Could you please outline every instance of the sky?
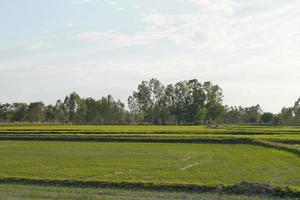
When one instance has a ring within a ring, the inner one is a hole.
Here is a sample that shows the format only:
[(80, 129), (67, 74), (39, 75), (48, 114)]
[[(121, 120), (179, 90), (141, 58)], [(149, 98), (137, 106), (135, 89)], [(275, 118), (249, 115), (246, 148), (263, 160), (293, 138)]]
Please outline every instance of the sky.
[(223, 88), (224, 104), (232, 106), (247, 106), (259, 104), (266, 111), (279, 112), (283, 106), (291, 106), (300, 96), (300, 0), (294, 0), (100, 0), (0, 0), (0, 102), (23, 102), (42, 101), (48, 104), (55, 104), (57, 99), (62, 99), (73, 90), (85, 97), (99, 98), (110, 94), (126, 103), (128, 97), (141, 81), (156, 78), (165, 84), (196, 78), (201, 82), (211, 81)]

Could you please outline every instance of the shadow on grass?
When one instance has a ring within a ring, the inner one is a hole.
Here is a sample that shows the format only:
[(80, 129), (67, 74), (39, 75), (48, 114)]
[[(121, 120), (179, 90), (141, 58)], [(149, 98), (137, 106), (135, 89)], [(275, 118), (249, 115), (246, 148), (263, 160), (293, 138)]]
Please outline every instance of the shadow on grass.
[(45, 186), (61, 186), (65, 187), (96, 188), (123, 189), (138, 190), (161, 191), (166, 191), (173, 192), (171, 191), (182, 192), (212, 193), (235, 194), (242, 194), (251, 196), (254, 195), (261, 195), (273, 197), (283, 197), (300, 198), (300, 191), (294, 190), (288, 187), (273, 187), (269, 185), (265, 184), (256, 183), (242, 182), (236, 185), (208, 185), (186, 184), (160, 184), (137, 182), (116, 182), (94, 181), (87, 181), (65, 180), (49, 180), (37, 179), (15, 178), (0, 178), (0, 184), (15, 184), (22, 185)]

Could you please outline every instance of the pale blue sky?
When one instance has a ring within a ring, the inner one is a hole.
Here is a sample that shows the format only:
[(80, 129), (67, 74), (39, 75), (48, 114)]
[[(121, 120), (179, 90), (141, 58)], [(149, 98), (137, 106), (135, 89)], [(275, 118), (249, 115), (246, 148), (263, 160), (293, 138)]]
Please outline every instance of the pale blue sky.
[(41, 101), (52, 103), (74, 90), (85, 97), (98, 97), (109, 94), (121, 98), (124, 102), (140, 81), (156, 77), (164, 83), (174, 83), (181, 80), (196, 78), (201, 81), (209, 80), (220, 85), (223, 89), (226, 104), (247, 106), (259, 103), (267, 111), (279, 112), (283, 106), (291, 105), (300, 95), (299, 89), (300, 79), (300, 0), (150, 0), (25, 0), (0, 0), (0, 102)]

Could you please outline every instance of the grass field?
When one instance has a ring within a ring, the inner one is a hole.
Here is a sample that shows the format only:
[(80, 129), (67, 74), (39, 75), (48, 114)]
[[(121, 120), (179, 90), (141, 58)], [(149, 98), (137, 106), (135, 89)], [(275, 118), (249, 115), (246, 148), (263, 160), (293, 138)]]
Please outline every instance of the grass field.
[(253, 195), (255, 196), (235, 195), (224, 194), (214, 193), (203, 193), (191, 192), (193, 193), (181, 192), (156, 191), (138, 190), (115, 189), (81, 188), (59, 187), (51, 187), (18, 185), (14, 185), (0, 184), (0, 199), (9, 199), (36, 200), (40, 199), (55, 200), (80, 200), (84, 199), (89, 200), (95, 199), (96, 200), (114, 200), (118, 199), (125, 200), (141, 199), (146, 200), (160, 199), (185, 200), (280, 200), (292, 200), (292, 198), (281, 198), (261, 196)]
[[(288, 188), (300, 197), (300, 137), (300, 127), (284, 126), (249, 126), (227, 125), (212, 129), (201, 126), (130, 126), (54, 125), (34, 125), (24, 124), (20, 125), (2, 124), (0, 130), (0, 191), (7, 187), (7, 192), (1, 193), (8, 196), (19, 195), (21, 199), (30, 199), (30, 194), (26, 192), (26, 187), (32, 187), (36, 192), (36, 196), (49, 195), (49, 200), (57, 195), (68, 198), (72, 198), (74, 187), (64, 188), (65, 183), (77, 184), (87, 188), (80, 188), (84, 193), (77, 196), (86, 195), (93, 199), (102, 198), (111, 199), (115, 198), (122, 199), (142, 195), (146, 198), (189, 199), (249, 199), (245, 196), (205, 193), (197, 193), (158, 191), (167, 188), (186, 188), (195, 187), (201, 191), (203, 187), (223, 188), (236, 186), (243, 181), (252, 183), (267, 184), (273, 187)], [(142, 191), (123, 190), (129, 185), (131, 189), (135, 187), (145, 189)], [(108, 193), (97, 196), (99, 190), (104, 190)], [(36, 185), (44, 184), (48, 187), (32, 186), (28, 185), (32, 183)], [(62, 185), (60, 187), (49, 187), (54, 184)], [(110, 183), (120, 189), (110, 188)], [(88, 188), (96, 184), (97, 188)], [(156, 191), (147, 191), (152, 187)], [(251, 192), (249, 188), (244, 191)], [(15, 185), (14, 183), (26, 185)], [(125, 197), (121, 196), (125, 193)]]
[(191, 184), (207, 185), (226, 184), (237, 184), (244, 180), (255, 182), (262, 182), (274, 185), (300, 187), (300, 158), (292, 154), (287, 152), (249, 145), (238, 144), (234, 145), (218, 144), (164, 144), (160, 143), (156, 144), (146, 143), (112, 143), (58, 142), (0, 142), (0, 156), (1, 160), (0, 167), (0, 177), (10, 177), (34, 179), (59, 180), (97, 181), (118, 182), (150, 182), (159, 184), (164, 183)]
[(127, 126), (123, 125), (114, 126), (108, 125), (44, 125), (35, 124), (37, 125), (23, 124), (2, 124), (0, 127), (0, 136), (21, 136), (40, 137), (44, 136), (55, 137), (66, 137), (70, 136), (87, 137), (105, 136), (114, 137), (188, 137), (200, 138), (201, 137), (242, 138), (273, 139), (300, 140), (300, 126), (249, 126), (227, 125), (223, 125), (216, 128), (208, 128), (204, 126), (151, 126), (131, 125)]
[(96, 200), (114, 200), (118, 199), (123, 200), (136, 200), (140, 199), (147, 200), (159, 199), (186, 200), (277, 200), (281, 199), (286, 200), (292, 200), (292, 198), (281, 198), (261, 196), (229, 195), (228, 194), (200, 193), (195, 192), (191, 193), (183, 192), (153, 191), (137, 190), (115, 189), (81, 188), (59, 187), (26, 186), (20, 185), (14, 185), (0, 184), (0, 199), (9, 199), (36, 200), (40, 199), (55, 200), (80, 200), (84, 199), (89, 200), (95, 199)]
[(0, 131), (33, 131), (40, 132), (38, 131), (73, 132), (82, 132), (86, 133), (93, 132), (98, 132), (102, 133), (109, 132), (119, 132), (128, 133), (132, 132), (149, 133), (194, 133), (211, 133), (218, 134), (216, 133), (237, 134), (284, 134), (288, 133), (291, 134), (295, 133), (296, 134), (300, 133), (300, 126), (251, 126), (229, 125), (223, 125), (216, 128), (208, 128), (204, 126), (157, 126), (153, 125), (149, 126), (137, 125), (58, 125), (28, 124), (2, 124), (0, 127)]

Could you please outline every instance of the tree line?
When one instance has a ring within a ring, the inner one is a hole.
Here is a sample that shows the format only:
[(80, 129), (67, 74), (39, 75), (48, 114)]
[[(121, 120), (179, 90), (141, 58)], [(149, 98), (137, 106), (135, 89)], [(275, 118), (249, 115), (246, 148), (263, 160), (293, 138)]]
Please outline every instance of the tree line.
[(227, 123), (228, 124), (288, 124), (293, 125), (300, 124), (300, 97), (292, 107), (284, 107), (279, 114), (275, 114), (268, 112), (264, 112), (259, 105), (247, 107), (236, 107), (223, 105), (223, 95), (222, 90), (219, 86), (209, 82), (201, 83), (196, 79), (180, 81), (179, 83), (163, 85), (158, 79), (152, 79), (148, 81), (142, 81), (134, 92), (128, 97), (127, 108), (120, 100), (116, 100), (110, 95), (98, 99), (90, 98), (82, 98), (77, 93), (73, 92), (64, 98), (64, 100), (57, 100), (56, 105), (46, 105), (42, 102), (22, 103), (8, 103), (0, 104), (0, 122), (6, 123), (11, 122), (20, 122), (61, 123), (90, 124), (132, 124), (136, 123), (151, 124), (177, 124), (181, 125)]
[(91, 98), (82, 98), (76, 93), (74, 92), (69, 95), (65, 97), (64, 101), (58, 100), (55, 105), (46, 105), (42, 102), (34, 102), (29, 104), (23, 103), (4, 104), (0, 104), (0, 122), (38, 122), (61, 123), (92, 123), (97, 124), (120, 123), (124, 123), (125, 113), (124, 104), (119, 100), (115, 101), (112, 96), (109, 95), (98, 100)]

